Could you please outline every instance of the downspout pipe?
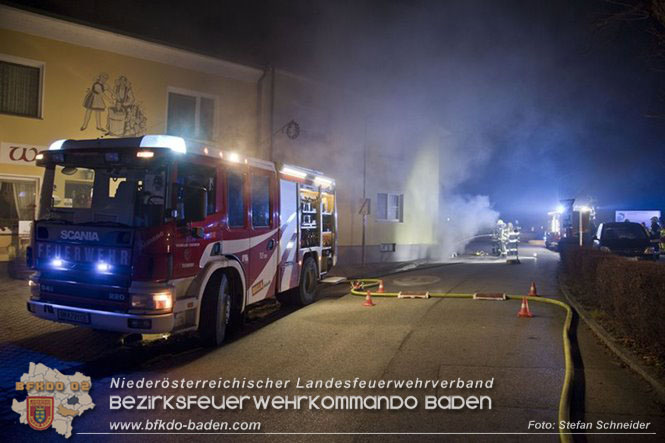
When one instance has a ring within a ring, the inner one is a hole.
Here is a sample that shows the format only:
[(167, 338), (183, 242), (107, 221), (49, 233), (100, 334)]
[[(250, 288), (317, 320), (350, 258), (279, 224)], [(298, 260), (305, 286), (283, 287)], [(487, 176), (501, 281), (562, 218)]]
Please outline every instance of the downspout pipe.
[(263, 83), (267, 74), (269, 68), (267, 66), (263, 71), (261, 76), (257, 82), (257, 97), (256, 120), (256, 155), (263, 158), (261, 138), (263, 126)]
[(275, 70), (274, 66), (271, 66), (270, 69), (271, 82), (270, 93), (270, 115), (269, 119), (270, 123), (270, 134), (269, 147), (268, 160), (273, 162), (273, 142), (274, 134), (273, 136), (274, 126), (274, 113), (275, 91), (275, 85), (276, 81), (275, 76)]

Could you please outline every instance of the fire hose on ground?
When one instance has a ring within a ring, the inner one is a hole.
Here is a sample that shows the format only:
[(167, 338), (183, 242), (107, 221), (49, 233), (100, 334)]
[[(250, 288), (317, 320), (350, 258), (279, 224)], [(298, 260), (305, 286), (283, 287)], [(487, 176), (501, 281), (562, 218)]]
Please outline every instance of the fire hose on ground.
[[(558, 421), (570, 422), (570, 400), (574, 369), (572, 361), (571, 346), (569, 336), (569, 332), (572, 320), (572, 311), (569, 305), (558, 300), (538, 296), (506, 295), (506, 299), (513, 300), (520, 300), (525, 299), (533, 302), (550, 304), (560, 307), (566, 311), (566, 317), (564, 323), (562, 335), (565, 366), (565, 370), (558, 411)], [(351, 294), (358, 296), (367, 296), (369, 288), (378, 286), (382, 289), (383, 282), (379, 279), (355, 279), (351, 281)], [(426, 292), (427, 296), (433, 298), (444, 298), (473, 299), (474, 294), (466, 293), (446, 293)], [(371, 292), (371, 296), (378, 297), (398, 297), (402, 294), (398, 292)], [(567, 443), (572, 442), (571, 434), (564, 432), (559, 427), (559, 435), (561, 443)]]

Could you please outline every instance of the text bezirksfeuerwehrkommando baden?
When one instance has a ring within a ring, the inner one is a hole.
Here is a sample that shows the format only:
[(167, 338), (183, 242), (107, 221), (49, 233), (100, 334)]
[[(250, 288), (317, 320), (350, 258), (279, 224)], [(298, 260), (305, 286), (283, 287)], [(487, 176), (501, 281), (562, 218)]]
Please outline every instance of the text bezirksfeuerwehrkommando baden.
[[(259, 378), (175, 379), (164, 378), (154, 379), (147, 378), (129, 379), (122, 377), (113, 377), (110, 385), (112, 389), (136, 391), (128, 395), (109, 395), (109, 406), (111, 410), (154, 410), (195, 409), (242, 410), (251, 405), (258, 410), (273, 409), (346, 410), (384, 410), (415, 409), (421, 405), (426, 409), (458, 410), (463, 409), (492, 409), (492, 398), (487, 395), (426, 395), (421, 399), (413, 395), (394, 393), (401, 390), (424, 390), (429, 391), (441, 389), (461, 390), (470, 389), (493, 389), (494, 378), (482, 380), (450, 379), (364, 379), (357, 377), (350, 379), (329, 378), (325, 379), (285, 379)], [(350, 394), (318, 395), (314, 394), (298, 395), (260, 394), (255, 391), (294, 390), (366, 390), (365, 395)], [(234, 395), (227, 392), (211, 395), (211, 390), (252, 390), (256, 392), (249, 395)], [(172, 390), (208, 390), (205, 394), (194, 395), (191, 391), (184, 396), (182, 392), (171, 394)], [(375, 391), (391, 391), (381, 394)]]
[(109, 386), (113, 389), (250, 389), (256, 389), (260, 390), (269, 389), (287, 389), (291, 388), (302, 389), (383, 389), (387, 390), (398, 389), (493, 389), (494, 378), (477, 380), (469, 380), (460, 378), (452, 379), (364, 379), (357, 377), (350, 379), (329, 378), (325, 379), (303, 379), (299, 377), (294, 380), (289, 379), (257, 378), (241, 378), (191, 379), (150, 378), (128, 379), (124, 377), (113, 377)]

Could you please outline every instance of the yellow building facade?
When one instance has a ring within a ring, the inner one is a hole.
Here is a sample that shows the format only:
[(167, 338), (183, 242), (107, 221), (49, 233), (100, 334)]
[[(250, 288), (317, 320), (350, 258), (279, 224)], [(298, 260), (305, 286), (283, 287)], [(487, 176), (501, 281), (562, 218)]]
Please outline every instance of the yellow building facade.
[[(404, 147), (402, 138), (388, 129), (396, 125), (377, 116), (372, 108), (387, 107), (380, 103), (371, 103), (356, 92), (346, 91), (284, 72), (270, 72), (86, 26), (0, 5), (0, 262), (23, 263), (22, 253), (29, 242), (30, 223), (38, 214), (38, 194), (43, 171), (35, 166), (35, 155), (56, 139), (85, 139), (103, 137), (127, 137), (148, 134), (173, 134), (219, 146), (223, 149), (274, 161), (291, 163), (320, 170), (337, 179), (338, 207), (338, 242), (340, 263), (406, 260), (426, 258), (428, 249), (435, 245), (439, 196), (439, 148), (423, 141), (419, 129)], [(82, 171), (59, 184), (64, 206), (86, 194), (89, 179)], [(291, 121), (297, 121), (302, 130), (298, 138), (287, 137), (283, 128)]]
[[(42, 172), (34, 163), (35, 155), (57, 139), (75, 139), (142, 135), (148, 133), (169, 133), (207, 142), (250, 155), (256, 155), (257, 83), (262, 71), (205, 56), (7, 7), (0, 6), (0, 206), (0, 261), (10, 261), (19, 258), (28, 241), (30, 221), (37, 215), (38, 195)], [(78, 187), (85, 186), (86, 177), (73, 177), (63, 185), (66, 198), (76, 198)]]

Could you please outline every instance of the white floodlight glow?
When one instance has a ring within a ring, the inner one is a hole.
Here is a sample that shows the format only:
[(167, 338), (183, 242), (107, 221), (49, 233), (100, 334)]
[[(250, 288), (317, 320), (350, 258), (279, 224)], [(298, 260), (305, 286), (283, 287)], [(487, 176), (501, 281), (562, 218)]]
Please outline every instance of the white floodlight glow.
[(229, 160), (233, 162), (238, 163), (240, 162), (240, 156), (236, 153), (230, 153), (229, 158)]
[(285, 166), (283, 166), (280, 172), (286, 175), (288, 175), (300, 178), (304, 178), (308, 175), (305, 172)]
[(40, 153), (36, 155), (35, 160), (43, 160), (44, 156), (44, 154)]
[(187, 153), (186, 141), (181, 137), (166, 135), (146, 135), (141, 138), (140, 148), (146, 148), (150, 147), (157, 148), (168, 148), (175, 152), (182, 153)]
[(98, 262), (96, 266), (98, 272), (106, 272), (110, 271), (111, 267), (108, 263), (104, 262)]
[(321, 176), (317, 176), (314, 181), (315, 183), (320, 185), (323, 186), (330, 186), (333, 184), (333, 180), (329, 178)]
[(51, 266), (55, 267), (56, 268), (60, 268), (62, 267), (64, 263), (62, 259), (58, 258), (54, 258), (51, 262)]
[(152, 151), (138, 151), (136, 155), (137, 157), (142, 158), (150, 158), (154, 157), (154, 152)]
[(565, 211), (565, 209), (563, 205), (558, 205), (556, 209), (556, 212), (560, 214), (564, 213)]
[(63, 144), (68, 140), (66, 139), (60, 139), (51, 143), (50, 147), (49, 145), (49, 150), (59, 150), (61, 149)]
[(582, 206), (577, 209), (581, 212), (589, 212), (592, 210), (588, 207), (586, 206)]

